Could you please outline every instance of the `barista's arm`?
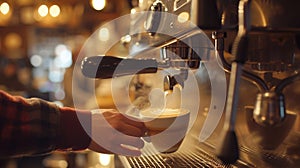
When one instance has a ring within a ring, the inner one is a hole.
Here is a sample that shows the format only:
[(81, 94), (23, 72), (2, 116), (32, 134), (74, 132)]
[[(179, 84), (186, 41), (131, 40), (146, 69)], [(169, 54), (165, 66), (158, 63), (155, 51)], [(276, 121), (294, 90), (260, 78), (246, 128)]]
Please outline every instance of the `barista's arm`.
[[(7, 157), (47, 153), (56, 150), (82, 150), (88, 148), (97, 152), (136, 155), (140, 154), (139, 150), (126, 149), (115, 143), (114, 139), (116, 139), (123, 144), (129, 144), (136, 147), (138, 149), (143, 146), (143, 142), (138, 138), (129, 138), (121, 134), (117, 138), (114, 134), (107, 133), (107, 128), (113, 128), (127, 135), (138, 137), (143, 136), (146, 130), (143, 123), (136, 121), (130, 120), (114, 110), (104, 110), (104, 113), (100, 114), (94, 114), (93, 117), (91, 112), (82, 110), (75, 111), (75, 109), (66, 107), (59, 107), (52, 103), (36, 98), (27, 99), (19, 96), (13, 96), (0, 90), (0, 157)], [(99, 136), (113, 145), (117, 147), (117, 151), (108, 150), (99, 144), (92, 141), (90, 137), (92, 130), (99, 138)], [(94, 120), (93, 125), (93, 130), (91, 127), (92, 123), (91, 118)], [(105, 120), (110, 124), (105, 124), (104, 120)]]
[[(40, 99), (34, 98), (28, 99), (18, 96), (12, 96), (5, 92), (0, 91), (0, 152), (0, 157), (7, 157), (23, 155), (30, 155), (40, 153), (47, 153), (57, 149), (65, 150), (66, 149), (72, 149), (79, 150), (84, 149), (90, 144), (90, 139), (81, 126), (74, 109), (68, 108), (60, 108), (54, 104)], [(81, 111), (83, 118), (88, 119), (90, 118), (90, 113), (83, 111)]]

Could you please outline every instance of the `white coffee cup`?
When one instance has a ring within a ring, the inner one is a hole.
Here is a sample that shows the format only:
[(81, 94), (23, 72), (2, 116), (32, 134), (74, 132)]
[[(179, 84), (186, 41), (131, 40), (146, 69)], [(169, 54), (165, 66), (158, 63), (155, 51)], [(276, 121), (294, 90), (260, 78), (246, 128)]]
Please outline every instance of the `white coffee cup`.
[(153, 145), (159, 152), (164, 153), (170, 153), (174, 152), (178, 150), (187, 132), (189, 124), (190, 115), (190, 111), (185, 109), (169, 109), (171, 108), (159, 109), (150, 108), (140, 112), (140, 117), (148, 130), (147, 133)]

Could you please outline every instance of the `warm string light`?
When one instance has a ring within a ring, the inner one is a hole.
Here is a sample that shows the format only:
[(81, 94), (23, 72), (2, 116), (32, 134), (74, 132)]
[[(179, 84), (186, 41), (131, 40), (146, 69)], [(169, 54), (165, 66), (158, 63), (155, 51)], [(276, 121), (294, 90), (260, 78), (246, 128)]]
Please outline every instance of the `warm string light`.
[(60, 7), (57, 5), (53, 5), (49, 7), (51, 8), (48, 8), (48, 6), (44, 4), (43, 4), (39, 6), (38, 9), (38, 13), (41, 17), (45, 17), (49, 14), (51, 14), (49, 15), (53, 17), (57, 17), (59, 16), (61, 11), (60, 12)]
[(9, 21), (11, 17), (13, 12), (12, 8), (10, 4), (6, 2), (0, 2), (0, 25), (6, 25)]
[(104, 9), (106, 5), (106, 0), (91, 0), (90, 3), (91, 1), (91, 5), (95, 10), (99, 11)]
[(44, 17), (48, 15), (48, 7), (45, 5), (40, 5), (38, 8), (38, 14), (42, 17)]
[[(49, 24), (64, 23), (70, 21), (69, 17), (73, 15), (79, 16), (83, 14), (83, 12), (78, 11), (80, 12), (73, 13), (72, 11), (79, 10), (82, 5), (78, 5), (73, 10), (71, 6), (65, 5), (51, 4), (51, 5), (47, 2), (40, 4), (36, 4), (32, 6), (27, 6), (22, 8), (21, 10), (20, 21), (27, 24), (31, 24), (35, 22), (43, 22), (41, 23), (46, 24), (51, 25)], [(0, 2), (0, 25), (5, 25), (9, 22), (11, 17), (13, 14), (13, 6), (7, 2), (3, 1), (5, 2)], [(95, 10), (100, 11), (104, 9), (107, 5), (107, 1), (105, 0), (89, 0), (90, 2), (90, 6)]]
[(3, 15), (7, 15), (9, 13), (10, 9), (10, 7), (8, 3), (4, 2), (0, 5), (0, 11)]
[(49, 12), (52, 17), (55, 17), (59, 16), (60, 12), (60, 7), (57, 5), (52, 5), (50, 8)]

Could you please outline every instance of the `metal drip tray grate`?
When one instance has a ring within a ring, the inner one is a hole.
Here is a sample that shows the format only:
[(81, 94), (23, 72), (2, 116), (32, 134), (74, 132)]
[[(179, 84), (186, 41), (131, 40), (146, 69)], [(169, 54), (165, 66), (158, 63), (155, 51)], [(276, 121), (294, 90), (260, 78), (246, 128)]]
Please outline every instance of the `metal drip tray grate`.
[(128, 158), (129, 163), (132, 168), (155, 168), (153, 167), (162, 168), (189, 168), (187, 167), (194, 168), (205, 168), (228, 167), (230, 166), (225, 166), (212, 160), (205, 159), (200, 156), (195, 154), (195, 153), (188, 154), (178, 153), (178, 154), (171, 156), (165, 156), (157, 155), (151, 156), (131, 157)]
[(145, 154), (139, 157), (125, 157), (127, 162), (127, 167), (136, 168), (230, 168), (234, 166), (230, 165), (225, 165), (221, 163), (216, 159), (211, 156), (200, 150), (199, 150), (192, 152), (188, 151), (184, 152), (178, 152), (170, 154), (155, 154), (155, 149), (151, 147), (151, 148), (147, 147), (145, 151)]

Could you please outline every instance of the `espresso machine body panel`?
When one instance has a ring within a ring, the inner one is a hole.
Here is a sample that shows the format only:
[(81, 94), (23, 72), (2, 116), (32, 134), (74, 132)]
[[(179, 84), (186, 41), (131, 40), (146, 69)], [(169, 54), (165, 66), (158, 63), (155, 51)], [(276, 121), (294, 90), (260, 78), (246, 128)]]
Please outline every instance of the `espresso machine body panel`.
[[(251, 167), (300, 166), (300, 153), (296, 154), (300, 147), (294, 143), (300, 138), (299, 121), (299, 107), (291, 102), (293, 96), (299, 96), (297, 92), (297, 80), (291, 80), (295, 84), (287, 85), (282, 91), (285, 97), (285, 103), (281, 96), (274, 101), (266, 100), (271, 98), (268, 96), (262, 100), (258, 101), (258, 96), (261, 91), (253, 81), (242, 79), (239, 89), (240, 90), (237, 110), (236, 123), (236, 130), (239, 146), (240, 157), (236, 164), (240, 166)], [(291, 78), (298, 73), (299, 61), (299, 56), (297, 44), (297, 35), (300, 29), (300, 18), (296, 12), (300, 7), (300, 2), (296, 1), (272, 0), (253, 0), (249, 2), (250, 11), (248, 47), (245, 53), (245, 65), (244, 70), (261, 78), (271, 90), (282, 83), (285, 78)], [(190, 20), (207, 33), (208, 37), (212, 31), (228, 32), (225, 41), (224, 52), (227, 53), (231, 51), (230, 44), (233, 44), (238, 28), (238, 9), (239, 1), (218, 1), (192, 0), (185, 3), (178, 8), (173, 8), (172, 12), (178, 15), (186, 10), (190, 13)], [(222, 133), (225, 119), (222, 117), (214, 132), (205, 142), (195, 143), (207, 118), (207, 110), (211, 104), (212, 95), (209, 91), (211, 86), (206, 74), (207, 69), (203, 68), (198, 68), (199, 85), (200, 93), (202, 97), (197, 120), (194, 126), (184, 144), (182, 150), (192, 149), (191, 144), (197, 144), (198, 147), (215, 156), (221, 133)], [(280, 108), (285, 107), (286, 113), (282, 122), (278, 125), (268, 126), (264, 127), (255, 122), (253, 117), (254, 113), (254, 107), (263, 101), (267, 102), (262, 107), (267, 108), (272, 102), (282, 104), (276, 107)], [(228, 62), (235, 58), (226, 57)], [(173, 1), (175, 4), (181, 1)], [(227, 74), (229, 79), (230, 73)]]
[[(215, 163), (220, 167), (300, 167), (300, 120), (299, 114), (300, 106), (297, 100), (300, 96), (299, 81), (299, 52), (297, 35), (300, 30), (300, 18), (297, 12), (300, 8), (300, 1), (294, 0), (241, 0), (249, 5), (250, 20), (246, 20), (249, 26), (247, 50), (244, 54), (244, 66), (242, 70), (242, 79), (238, 87), (239, 93), (238, 98), (235, 128), (238, 141), (239, 157), (236, 163), (231, 165), (223, 164), (216, 156), (216, 151), (226, 119), (224, 113), (216, 123), (216, 127), (211, 135), (203, 141), (199, 140), (199, 134), (205, 126), (208, 116), (215, 114), (208, 113), (211, 108), (226, 112), (224, 107), (214, 106), (213, 101), (225, 102), (227, 100), (213, 95), (211, 81), (221, 79), (221, 75), (213, 72), (214, 76), (209, 76), (209, 70), (201, 63), (210, 59), (207, 55), (219, 51), (219, 57), (223, 59), (223, 66), (217, 67), (227, 72), (226, 79), (230, 79), (231, 71), (231, 64), (236, 58), (232, 55), (231, 51), (234, 40), (238, 33), (239, 25), (239, 0), (152, 0), (142, 5), (141, 10), (156, 12), (168, 12), (179, 16), (183, 14), (210, 38), (212, 32), (224, 33), (221, 38), (214, 37), (210, 42), (216, 46), (206, 48), (207, 53), (201, 53), (201, 47), (199, 51), (202, 55), (194, 55), (194, 52), (182, 52), (191, 49), (179, 38), (175, 39), (165, 35), (155, 33), (156, 29), (164, 27), (167, 31), (176, 25), (170, 20), (163, 21), (160, 15), (153, 14), (150, 18), (156, 18), (160, 21), (153, 19), (149, 23), (146, 16), (145, 24), (137, 24), (140, 18), (133, 18), (131, 30), (133, 35), (129, 45), (129, 55), (132, 59), (139, 58), (153, 58), (155, 66), (153, 73), (159, 68), (169, 68), (173, 66), (180, 70), (180, 80), (174, 81), (178, 76), (167, 77), (167, 90), (178, 84), (184, 87), (184, 82), (187, 78), (185, 70), (191, 68), (195, 73), (200, 96), (199, 111), (192, 128), (184, 140), (182, 147), (174, 154), (153, 156), (161, 159), (153, 161), (163, 163), (170, 155), (171, 161), (180, 160), (187, 162), (201, 157), (202, 162)], [(165, 57), (165, 52), (170, 52), (187, 62), (191, 61), (191, 66), (176, 66), (179, 64), (161, 64), (173, 59), (172, 55)], [(142, 78), (143, 74), (139, 74), (136, 81), (130, 84), (136, 86), (147, 86), (148, 92), (151, 87), (146, 81), (154, 81), (150, 78)], [(149, 55), (144, 51), (145, 46), (159, 49)], [(202, 44), (197, 41), (197, 36), (182, 36), (191, 38), (193, 44)], [(133, 32), (139, 28), (146, 29), (146, 33), (138, 34)], [(138, 157), (134, 158), (130, 157), (126, 159), (142, 161), (146, 159)], [(191, 57), (187, 57), (187, 53), (193, 53)], [(151, 156), (145, 160), (151, 161)], [(266, 116), (272, 120), (265, 120)], [(281, 109), (271, 110), (275, 108)]]

